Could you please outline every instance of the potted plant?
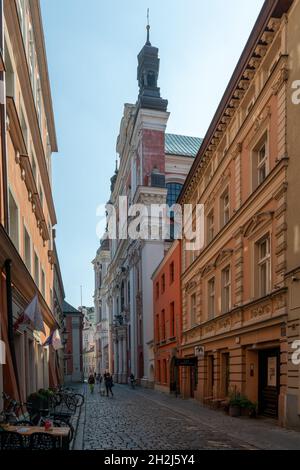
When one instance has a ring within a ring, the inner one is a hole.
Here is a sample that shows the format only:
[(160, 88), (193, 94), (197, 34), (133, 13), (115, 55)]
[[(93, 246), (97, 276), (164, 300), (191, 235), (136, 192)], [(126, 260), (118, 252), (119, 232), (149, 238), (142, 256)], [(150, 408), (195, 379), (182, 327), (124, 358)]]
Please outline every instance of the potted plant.
[(252, 418), (256, 418), (257, 414), (257, 403), (250, 402), (248, 408), (249, 417)]
[(30, 408), (30, 411), (37, 411), (45, 407), (45, 399), (43, 395), (37, 392), (36, 393), (32, 393), (27, 399), (27, 407)]
[(234, 397), (230, 399), (229, 404), (229, 416), (234, 417), (239, 417), (241, 414), (241, 409), (240, 398), (238, 397)]

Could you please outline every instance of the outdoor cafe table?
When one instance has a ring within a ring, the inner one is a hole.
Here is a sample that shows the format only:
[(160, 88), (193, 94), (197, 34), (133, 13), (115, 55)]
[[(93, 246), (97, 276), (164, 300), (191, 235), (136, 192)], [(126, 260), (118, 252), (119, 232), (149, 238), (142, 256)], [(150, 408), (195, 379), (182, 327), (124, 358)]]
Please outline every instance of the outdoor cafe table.
[(60, 440), (60, 447), (66, 449), (69, 447), (68, 442), (68, 438), (70, 429), (66, 427), (54, 427), (50, 430), (46, 431), (44, 427), (30, 426), (21, 426), (3, 425), (2, 428), (6, 431), (12, 432), (16, 432), (20, 434), (26, 438), (27, 441), (33, 433), (45, 433), (50, 435)]

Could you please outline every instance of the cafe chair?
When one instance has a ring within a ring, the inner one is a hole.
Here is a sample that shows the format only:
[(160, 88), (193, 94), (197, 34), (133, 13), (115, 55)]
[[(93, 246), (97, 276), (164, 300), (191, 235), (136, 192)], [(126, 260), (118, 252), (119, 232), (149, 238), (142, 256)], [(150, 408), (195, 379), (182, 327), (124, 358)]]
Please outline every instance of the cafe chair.
[(56, 438), (46, 433), (33, 433), (30, 437), (29, 446), (29, 450), (43, 450), (41, 451), (48, 450), (55, 450), (57, 447), (57, 443)]
[(19, 434), (17, 432), (3, 431), (1, 432), (0, 433), (0, 449), (3, 450), (23, 450), (24, 448), (24, 444), (23, 437)]

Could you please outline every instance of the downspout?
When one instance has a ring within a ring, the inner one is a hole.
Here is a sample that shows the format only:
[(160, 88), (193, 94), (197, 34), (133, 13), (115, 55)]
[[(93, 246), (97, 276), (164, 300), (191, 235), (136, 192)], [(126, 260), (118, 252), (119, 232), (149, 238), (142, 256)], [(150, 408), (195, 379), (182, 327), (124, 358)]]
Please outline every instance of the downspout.
[[(9, 229), (8, 206), (8, 193), (7, 170), (7, 158), (6, 135), (6, 97), (5, 76), (4, 72), (0, 72), (0, 121), (1, 143), (2, 172), (3, 194), (3, 218), (0, 222), (4, 227), (7, 233)], [(0, 0), (0, 49), (3, 57), (4, 55), (4, 44), (3, 9), (3, 0)]]
[(10, 259), (5, 261), (6, 285), (7, 309), (7, 315), (8, 335), (8, 339), (10, 351), (12, 359), (13, 366), (19, 397), (20, 402), (22, 401), (22, 397), (20, 392), (20, 388), (16, 356), (14, 340), (13, 310), (12, 290), (11, 283), (11, 265), (12, 263)]

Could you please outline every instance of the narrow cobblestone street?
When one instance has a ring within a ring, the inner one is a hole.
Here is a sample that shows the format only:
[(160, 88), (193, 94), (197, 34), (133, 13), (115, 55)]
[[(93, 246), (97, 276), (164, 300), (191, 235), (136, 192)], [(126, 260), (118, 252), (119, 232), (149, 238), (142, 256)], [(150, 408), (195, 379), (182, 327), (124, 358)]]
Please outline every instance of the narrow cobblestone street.
[(96, 387), (94, 395), (85, 390), (86, 398), (79, 422), (74, 449), (79, 450), (141, 450), (199, 450), (214, 449), (227, 450), (284, 449), (300, 449), (300, 434), (279, 428), (274, 422), (266, 420), (232, 419), (220, 412), (210, 410), (191, 400), (186, 401), (174, 398), (152, 390), (137, 389), (133, 390), (126, 386), (115, 385), (113, 398), (101, 397)]

